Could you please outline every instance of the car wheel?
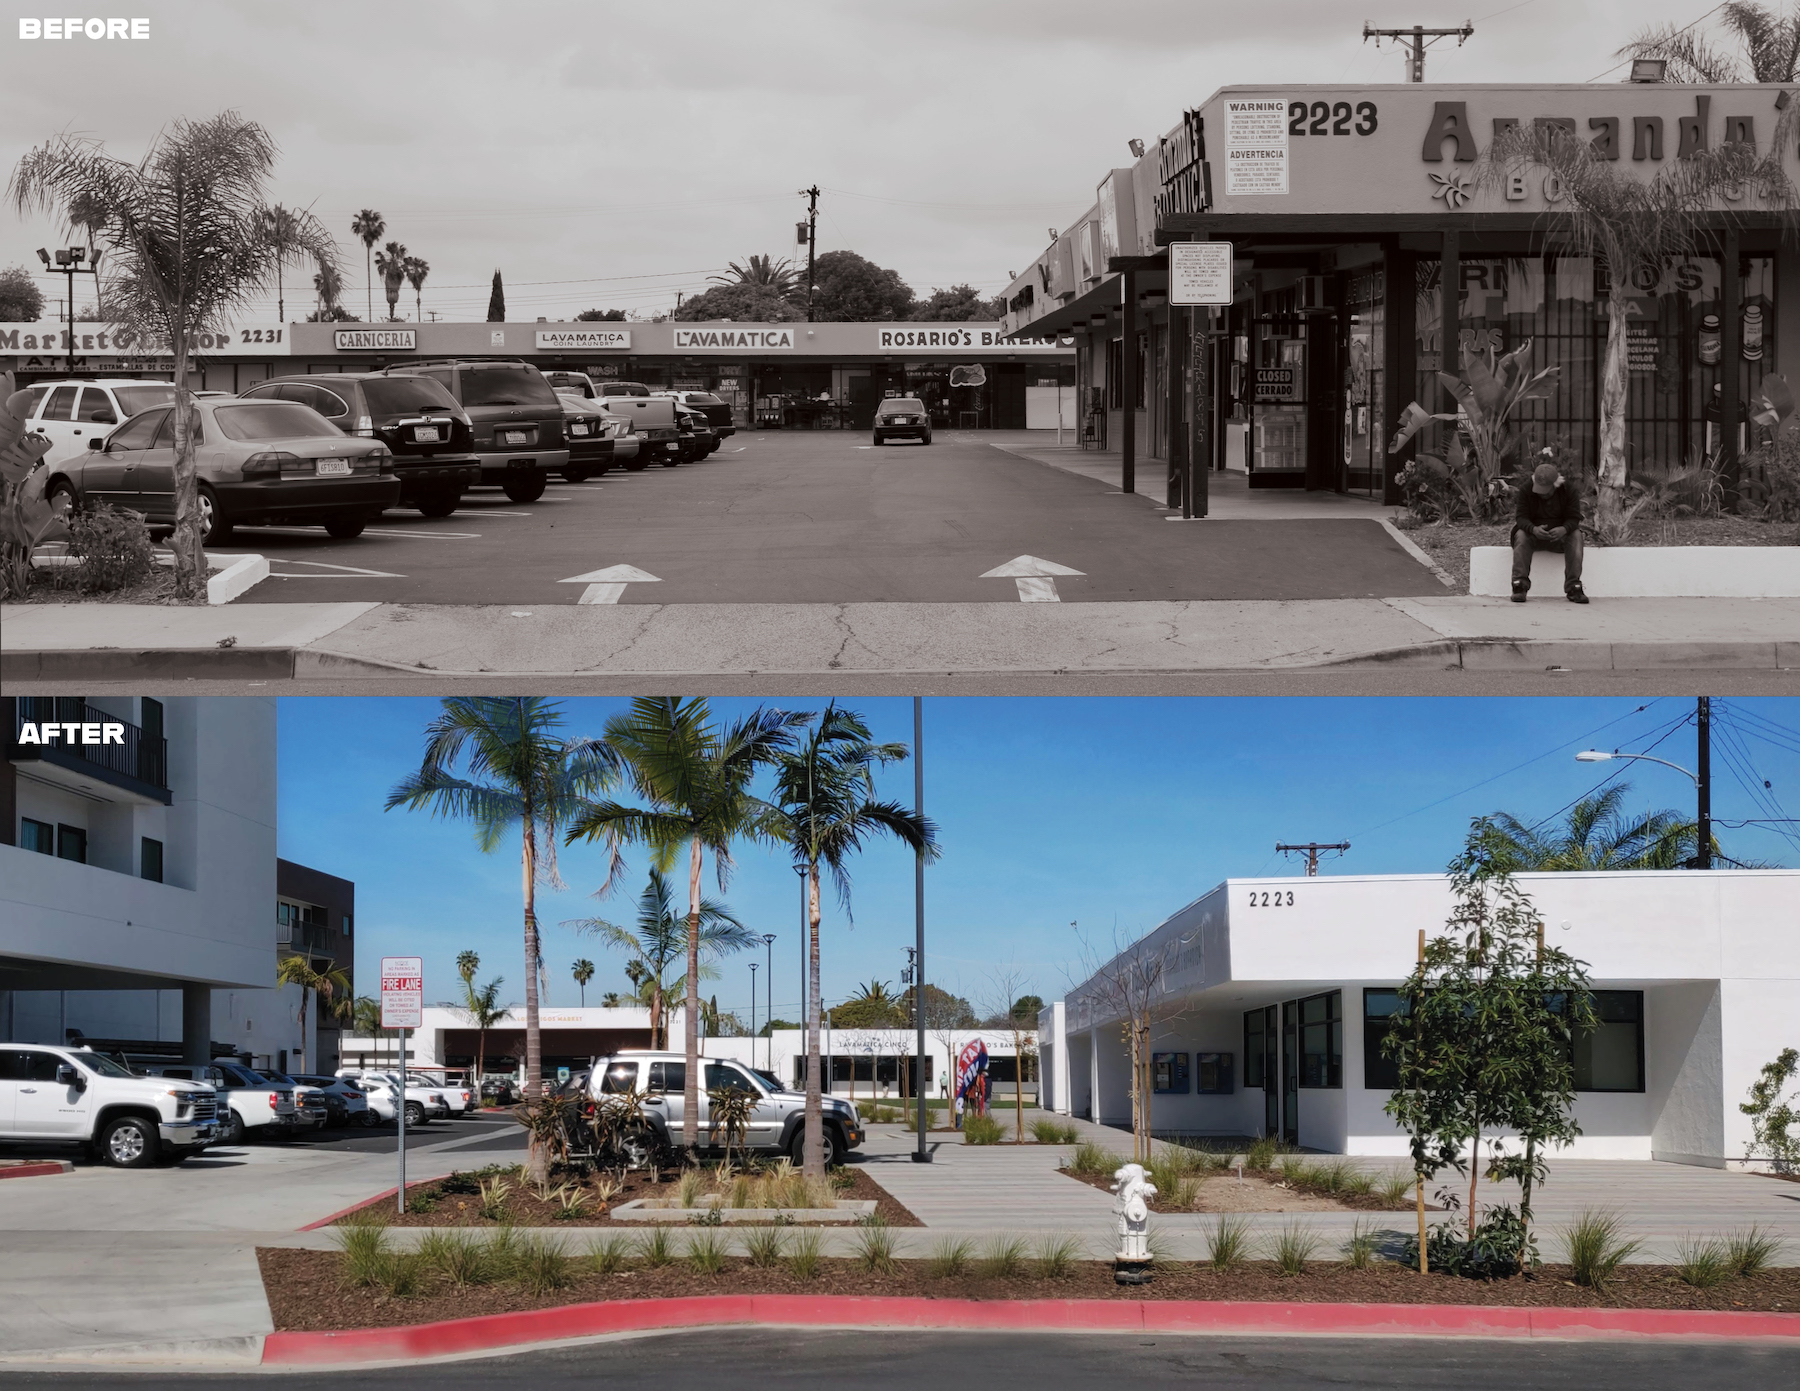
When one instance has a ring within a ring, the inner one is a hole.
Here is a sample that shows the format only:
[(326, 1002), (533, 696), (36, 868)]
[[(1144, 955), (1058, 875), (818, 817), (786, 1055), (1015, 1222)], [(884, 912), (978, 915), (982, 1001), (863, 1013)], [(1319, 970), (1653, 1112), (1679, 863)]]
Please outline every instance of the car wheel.
[(454, 513), (461, 501), (460, 489), (454, 490), (447, 489), (424, 493), (417, 504), (419, 513), (427, 517), (446, 517)]
[(405, 1123), (409, 1126), (421, 1126), (426, 1123), (425, 1111), (421, 1102), (406, 1102), (405, 1107)]
[(223, 544), (230, 539), (233, 529), (231, 521), (225, 517), (215, 495), (207, 485), (201, 484), (198, 490), (198, 501), (203, 545)]
[(244, 1143), (246, 1138), (246, 1127), (240, 1115), (229, 1109), (225, 1118), (221, 1121), (218, 1142), (224, 1145), (238, 1146)]
[(334, 518), (324, 523), (324, 528), (329, 536), (335, 539), (352, 539), (362, 534), (366, 524), (366, 519), (359, 517), (345, 517), (343, 518)]
[(79, 499), (70, 483), (65, 480), (58, 480), (52, 487), (48, 496), (48, 503), (52, 513), (60, 521), (66, 524), (71, 518), (81, 510)]
[(881, 436), (877, 435), (873, 437), (873, 446), (880, 446), (884, 444), (886, 440)]
[(508, 499), (516, 503), (526, 503), (535, 501), (541, 497), (546, 488), (546, 475), (542, 472), (534, 470), (521, 473), (509, 473), (502, 484), (503, 490)]
[(932, 442), (932, 436), (928, 433), (922, 437), (922, 444), (929, 446)]
[(128, 1116), (110, 1122), (105, 1128), (100, 1139), (100, 1153), (105, 1162), (115, 1167), (128, 1168), (146, 1167), (155, 1163), (159, 1146), (159, 1138), (155, 1126), (143, 1118)]
[(591, 475), (592, 471), (590, 466), (584, 465), (572, 465), (562, 470), (562, 475), (565, 481), (572, 484), (578, 484), (587, 480)]
[[(822, 1135), (825, 1165), (830, 1167), (842, 1161), (843, 1147), (835, 1129), (831, 1124), (825, 1122), (822, 1126)], [(797, 1168), (805, 1163), (805, 1127), (803, 1123), (797, 1127), (790, 1145), (790, 1157)]]

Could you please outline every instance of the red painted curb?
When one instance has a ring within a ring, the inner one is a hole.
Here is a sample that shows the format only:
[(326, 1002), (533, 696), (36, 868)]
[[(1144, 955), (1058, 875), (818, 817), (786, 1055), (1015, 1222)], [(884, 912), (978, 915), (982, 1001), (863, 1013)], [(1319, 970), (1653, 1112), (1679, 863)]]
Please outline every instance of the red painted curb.
[(60, 1161), (47, 1161), (0, 1167), (0, 1179), (53, 1175), (72, 1172), (72, 1164)]
[[(362, 1210), (382, 1201), (396, 1196), (397, 1185), (331, 1214), (314, 1222), (298, 1227), (296, 1231), (312, 1231), (331, 1225), (339, 1219), (352, 1213)], [(408, 1189), (421, 1185), (418, 1183), (408, 1183)]]
[(278, 1332), (265, 1336), (263, 1365), (303, 1366), (426, 1358), (617, 1333), (738, 1324), (974, 1330), (1127, 1331), (1477, 1337), (1800, 1339), (1800, 1314), (1429, 1305), (1298, 1304), (1246, 1301), (1142, 1301), (1084, 1300), (991, 1301), (799, 1295), (724, 1295), (679, 1298), (596, 1302), (426, 1324), (335, 1332)]

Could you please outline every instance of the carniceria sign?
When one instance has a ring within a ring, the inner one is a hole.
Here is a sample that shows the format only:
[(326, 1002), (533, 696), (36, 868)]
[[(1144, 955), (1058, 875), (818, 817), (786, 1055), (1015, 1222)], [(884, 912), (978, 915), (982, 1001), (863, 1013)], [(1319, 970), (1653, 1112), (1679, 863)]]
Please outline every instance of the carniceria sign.
[(416, 331), (412, 329), (334, 329), (334, 347), (341, 351), (413, 351), (416, 347)]

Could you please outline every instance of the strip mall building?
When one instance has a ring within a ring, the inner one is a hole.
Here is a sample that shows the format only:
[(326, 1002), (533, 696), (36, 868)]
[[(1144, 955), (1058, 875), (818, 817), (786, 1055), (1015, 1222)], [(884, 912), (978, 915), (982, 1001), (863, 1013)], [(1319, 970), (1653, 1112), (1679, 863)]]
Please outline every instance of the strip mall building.
[[(1490, 348), (1506, 351), (1530, 340), (1534, 367), (1561, 367), (1556, 394), (1522, 408), (1528, 447), (1560, 443), (1587, 469), (1594, 467), (1609, 267), (1563, 251), (1555, 226), (1562, 190), (1540, 168), (1480, 181), (1478, 161), (1498, 130), (1549, 121), (1592, 143), (1599, 157), (1651, 177), (1696, 148), (1746, 140), (1765, 152), (1792, 93), (1778, 86), (1585, 85), (1227, 87), (1214, 94), (1130, 164), (1104, 172), (1090, 204), (1008, 288), (1007, 329), (1026, 336), (1074, 335), (1084, 434), (1123, 453), (1128, 488), (1139, 462), (1153, 461), (1158, 480), (1139, 484), (1179, 504), (1180, 469), (1191, 432), (1191, 343), (1183, 312), (1170, 310), (1166, 246), (1189, 239), (1231, 243), (1234, 289), (1214, 380), (1211, 448), (1200, 468), (1249, 470), (1251, 487), (1323, 489), (1400, 503), (1397, 475), (1416, 449), (1436, 447), (1432, 430), (1395, 455), (1384, 447), (1408, 401), (1451, 410), (1435, 376)], [(1699, 253), (1632, 268), (1627, 454), (1635, 476), (1657, 475), (1713, 454), (1729, 477), (1760, 431), (1747, 418), (1762, 376), (1800, 360), (1800, 315), (1781, 313), (1800, 265), (1800, 246), (1782, 238), (1783, 219), (1748, 192), (1707, 215)], [(1791, 135), (1781, 158), (1791, 178), (1800, 173)]]
[[(195, 343), (194, 388), (237, 392), (277, 374), (374, 370), (445, 357), (524, 359), (546, 370), (570, 370), (667, 389), (712, 391), (732, 404), (739, 424), (776, 427), (870, 429), (878, 401), (893, 394), (922, 397), (936, 425), (945, 429), (1056, 429), (1059, 404), (1073, 428), (1073, 342), (1008, 336), (995, 323), (557, 323), (287, 324), (246, 322), (219, 325)], [(13, 368), (22, 384), (68, 373), (71, 367), (67, 326), (53, 322), (0, 325), (0, 369)], [(76, 324), (72, 367), (76, 374), (170, 376), (168, 360), (147, 357), (108, 324)]]

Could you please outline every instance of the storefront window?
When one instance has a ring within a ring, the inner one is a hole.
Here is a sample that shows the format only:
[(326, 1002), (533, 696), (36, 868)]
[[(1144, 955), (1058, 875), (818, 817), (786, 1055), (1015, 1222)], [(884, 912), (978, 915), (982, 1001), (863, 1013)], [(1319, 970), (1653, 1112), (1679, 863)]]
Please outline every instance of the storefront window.
[(1342, 1086), (1342, 1027), (1341, 992), (1334, 991), (1300, 1000), (1300, 1033), (1299, 1086), (1303, 1088), (1338, 1088)]
[(1595, 1029), (1576, 1038), (1573, 1048), (1574, 1086), (1580, 1092), (1643, 1092), (1643, 993), (1638, 991), (1595, 991), (1592, 998), (1599, 1023)]

